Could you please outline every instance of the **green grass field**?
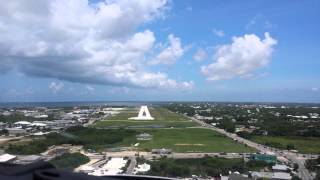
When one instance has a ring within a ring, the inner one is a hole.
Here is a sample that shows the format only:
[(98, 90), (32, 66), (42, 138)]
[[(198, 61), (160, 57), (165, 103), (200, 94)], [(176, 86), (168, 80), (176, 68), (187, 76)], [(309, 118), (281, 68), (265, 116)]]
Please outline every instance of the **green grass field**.
[(113, 116), (107, 118), (107, 120), (128, 120), (128, 118), (132, 117), (137, 116), (138, 112), (131, 110), (127, 110), (125, 111), (121, 111), (120, 113)]
[(295, 149), (299, 151), (301, 153), (320, 153), (320, 138), (306, 137), (282, 137), (276, 136), (278, 137), (270, 136), (255, 136), (250, 140), (252, 140), (258, 143), (263, 144), (273, 145), (274, 147), (282, 149), (286, 149), (287, 145), (292, 144), (294, 145)]
[(104, 120), (96, 122), (92, 127), (107, 128), (152, 128), (156, 127), (161, 128), (180, 127), (178, 128), (185, 127), (191, 127), (198, 126), (198, 124), (187, 118), (179, 114), (175, 113), (172, 112), (166, 109), (157, 107), (158, 108), (150, 108), (150, 111), (151, 115), (156, 119), (152, 120), (148, 120), (144, 121), (138, 120), (128, 120), (128, 118), (137, 116), (139, 111), (137, 108), (136, 110), (132, 109), (125, 111), (123, 111), (119, 114), (113, 116)]
[(156, 129), (140, 131), (153, 135), (153, 139), (148, 141), (137, 141), (135, 137), (128, 137), (123, 140), (122, 145), (128, 145), (140, 142), (139, 148), (140, 150), (145, 151), (145, 150), (150, 151), (155, 148), (167, 148), (171, 149), (175, 152), (255, 152), (255, 150), (245, 146), (245, 145), (234, 142), (233, 140), (227, 137), (209, 129), (201, 128), (186, 128), (182, 129)]
[[(149, 108), (151, 114), (156, 120), (143, 121), (137, 120), (128, 120), (128, 118), (137, 116), (139, 109), (129, 109), (107, 119), (95, 123), (92, 127), (103, 128), (133, 128), (138, 134), (143, 132), (148, 133), (153, 135), (153, 139), (149, 141), (137, 141), (136, 135), (124, 137), (123, 141), (112, 145), (115, 147), (127, 147), (140, 142), (138, 149), (142, 151), (150, 151), (156, 148), (167, 148), (171, 149), (175, 152), (254, 152), (255, 150), (235, 142), (231, 139), (214, 131), (208, 129), (202, 128), (196, 123), (184, 116), (170, 111), (164, 108), (158, 107), (153, 108)], [(187, 127), (194, 127), (192, 128), (185, 128)]]
[(109, 120), (107, 121), (102, 121), (98, 122), (93, 126), (98, 127), (102, 127), (107, 128), (105, 127), (114, 128), (128, 128), (126, 127), (133, 128), (149, 128), (156, 127), (161, 128), (180, 127), (189, 127), (196, 126), (198, 125), (191, 121), (171, 122), (173, 121), (156, 121), (158, 122), (150, 121), (139, 121), (127, 120), (129, 121), (121, 120)]
[[(33, 154), (42, 152), (46, 150), (49, 145), (68, 143), (84, 145), (85, 148), (99, 151), (103, 151), (110, 148), (128, 147), (142, 151), (150, 151), (156, 148), (166, 148), (171, 149), (175, 152), (255, 152), (255, 150), (235, 142), (231, 139), (212, 130), (200, 127), (199, 125), (188, 118), (163, 108), (150, 108), (151, 114), (155, 119), (150, 121), (128, 120), (129, 117), (137, 116), (138, 112), (134, 112), (130, 109), (112, 117), (106, 120), (100, 121), (88, 128), (80, 127), (75, 127), (69, 128), (64, 134), (50, 134), (46, 136), (46, 139), (32, 141), (28, 143), (29, 147), (27, 150), (33, 150), (25, 152), (21, 145), (13, 145), (6, 149), (9, 152), (14, 152), (18, 154)], [(153, 135), (152, 140), (146, 141), (139, 141), (136, 139), (136, 135), (144, 132)], [(105, 128), (110, 128), (112, 127), (117, 127), (120, 129), (102, 129)], [(139, 143), (138, 147), (132, 146), (137, 143)], [(161, 128), (155, 128), (155, 126), (161, 126)], [(126, 127), (132, 129), (122, 129)]]
[(163, 121), (185, 121), (190, 119), (186, 117), (176, 113), (170, 111), (164, 108), (154, 108), (150, 109), (150, 111), (151, 115), (156, 119), (154, 120)]

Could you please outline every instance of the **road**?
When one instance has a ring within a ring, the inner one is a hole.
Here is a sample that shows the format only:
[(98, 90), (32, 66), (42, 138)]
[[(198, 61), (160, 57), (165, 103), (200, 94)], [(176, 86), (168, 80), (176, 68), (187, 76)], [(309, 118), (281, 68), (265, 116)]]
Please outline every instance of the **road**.
[(8, 141), (22, 139), (26, 136), (11, 137), (9, 137), (1, 136), (0, 139), (0, 145), (7, 143)]
[(109, 117), (109, 115), (104, 115), (103, 117), (95, 118), (90, 118), (88, 122), (84, 124), (83, 123), (83, 127), (88, 127), (94, 124), (95, 122), (100, 121)]
[(304, 162), (303, 155), (282, 150), (281, 150), (256, 143), (240, 137), (233, 133), (226, 132), (225, 130), (216, 127), (209, 124), (203, 122), (194, 118), (190, 117), (186, 116), (191, 119), (195, 122), (196, 122), (202, 126), (211, 129), (220, 133), (226, 135), (226, 136), (246, 145), (256, 149), (264, 153), (268, 152), (272, 152), (273, 153), (277, 156), (284, 156), (288, 159), (292, 161), (293, 163), (297, 163), (299, 166), (298, 172), (300, 177), (304, 180), (311, 180), (313, 179), (310, 173), (306, 168), (304, 165)]
[[(147, 159), (151, 159), (155, 158), (156, 159), (161, 157), (165, 155), (153, 154), (151, 152), (147, 152), (127, 151), (123, 151), (121, 152), (106, 152), (105, 155), (96, 154), (88, 153), (83, 153), (87, 156), (91, 158), (89, 159), (101, 159), (104, 157), (111, 157), (115, 158), (124, 157), (128, 157), (130, 158), (137, 157), (138, 152), (140, 157), (141, 156), (142, 156)], [(207, 155), (213, 157), (233, 158), (241, 158), (250, 156), (250, 153), (223, 153), (225, 154), (219, 153), (174, 153), (170, 154), (166, 154), (165, 156), (169, 158), (179, 159), (194, 158), (201, 158)]]
[(135, 157), (130, 157), (130, 163), (126, 171), (126, 174), (133, 174), (135, 166), (136, 166), (137, 162)]

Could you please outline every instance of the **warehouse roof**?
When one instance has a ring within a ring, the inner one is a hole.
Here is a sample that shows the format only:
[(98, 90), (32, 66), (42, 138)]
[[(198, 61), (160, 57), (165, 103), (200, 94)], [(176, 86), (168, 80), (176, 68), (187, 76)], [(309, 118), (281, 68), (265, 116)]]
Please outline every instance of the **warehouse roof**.
[(8, 154), (2, 154), (4, 155), (0, 155), (0, 162), (7, 162), (15, 158), (16, 158), (16, 156)]

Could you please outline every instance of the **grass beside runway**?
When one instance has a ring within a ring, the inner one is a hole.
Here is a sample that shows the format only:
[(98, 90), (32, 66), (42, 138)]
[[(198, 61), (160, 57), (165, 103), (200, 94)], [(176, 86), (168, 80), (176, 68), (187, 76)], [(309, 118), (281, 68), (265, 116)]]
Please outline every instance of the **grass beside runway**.
[(114, 120), (109, 120), (107, 121), (100, 121), (93, 125), (94, 127), (105, 128), (161, 128), (180, 127), (178, 128), (185, 127), (191, 127), (198, 126), (198, 125), (191, 121), (182, 121), (178, 122), (168, 121), (155, 121), (157, 122), (151, 121), (136, 121), (128, 120), (130, 121)]
[[(164, 108), (158, 107), (150, 107), (149, 110), (151, 114), (155, 119), (146, 121), (136, 120), (128, 120), (129, 117), (134, 117), (138, 115), (138, 108), (135, 113), (133, 108), (126, 111), (122, 111), (121, 113), (102, 121), (97, 122), (91, 127), (104, 128), (131, 128), (135, 130), (136, 134), (142, 133), (144, 132), (153, 135), (153, 139), (149, 141), (137, 141), (136, 136), (129, 136), (124, 138), (122, 141), (112, 145), (115, 147), (125, 147), (132, 146), (139, 142), (140, 145), (137, 148), (142, 151), (150, 151), (156, 148), (166, 148), (171, 149), (175, 152), (248, 152), (255, 152), (255, 150), (244, 145), (236, 142), (231, 139), (212, 130), (200, 127), (199, 125), (183, 115), (172, 112)], [(163, 127), (161, 128), (153, 128), (155, 127)], [(187, 127), (195, 127), (193, 128), (185, 128)]]
[[(131, 147), (132, 150), (149, 151), (153, 149), (164, 148), (171, 149), (175, 152), (233, 152), (237, 153), (244, 152), (254, 152), (255, 150), (238, 143), (227, 137), (209, 129), (203, 128), (172, 128), (166, 129), (134, 129), (130, 130), (126, 129), (101, 129), (78, 127), (74, 127), (68, 129), (65, 133), (61, 134), (55, 133), (49, 134), (40, 139), (34, 139), (34, 140), (22, 143), (17, 143), (9, 145), (6, 151), (13, 154), (37, 154), (45, 151), (49, 146), (63, 144), (70, 144), (83, 145), (85, 149), (92, 149), (98, 151), (104, 151), (111, 148)], [(153, 136), (151, 140), (145, 141), (138, 141), (135, 136), (141, 133), (148, 133)], [(133, 147), (135, 143), (139, 143), (139, 146)], [(29, 148), (22, 148), (26, 146)]]
[(318, 137), (301, 137), (293, 136), (295, 137), (279, 136), (255, 136), (249, 139), (258, 143), (274, 147), (281, 149), (286, 149), (288, 145), (294, 145), (294, 149), (298, 150), (298, 152), (303, 153), (314, 153), (319, 154), (320, 152), (320, 138)]
[(126, 145), (133, 144), (139, 142), (140, 145), (138, 146), (139, 150), (144, 151), (150, 151), (155, 148), (166, 148), (171, 149), (175, 152), (232, 152), (236, 153), (247, 152), (255, 152), (257, 151), (242, 144), (240, 144), (227, 137), (216, 132), (212, 130), (203, 128), (184, 128), (182, 129), (158, 129), (138, 131), (148, 133), (153, 135), (153, 139), (148, 141), (138, 141), (134, 138), (130, 137), (125, 138), (123, 142)]

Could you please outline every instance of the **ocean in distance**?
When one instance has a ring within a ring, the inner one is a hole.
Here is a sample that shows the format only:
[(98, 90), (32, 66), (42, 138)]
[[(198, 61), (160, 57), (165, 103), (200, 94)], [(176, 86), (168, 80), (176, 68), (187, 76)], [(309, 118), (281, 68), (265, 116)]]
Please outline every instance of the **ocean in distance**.
[(62, 107), (91, 106), (131, 106), (150, 105), (157, 105), (167, 103), (169, 102), (152, 102), (132, 101), (111, 101), (83, 102), (73, 102), (69, 101), (71, 102), (0, 102), (0, 108), (14, 108), (43, 107), (53, 108), (58, 107)]

